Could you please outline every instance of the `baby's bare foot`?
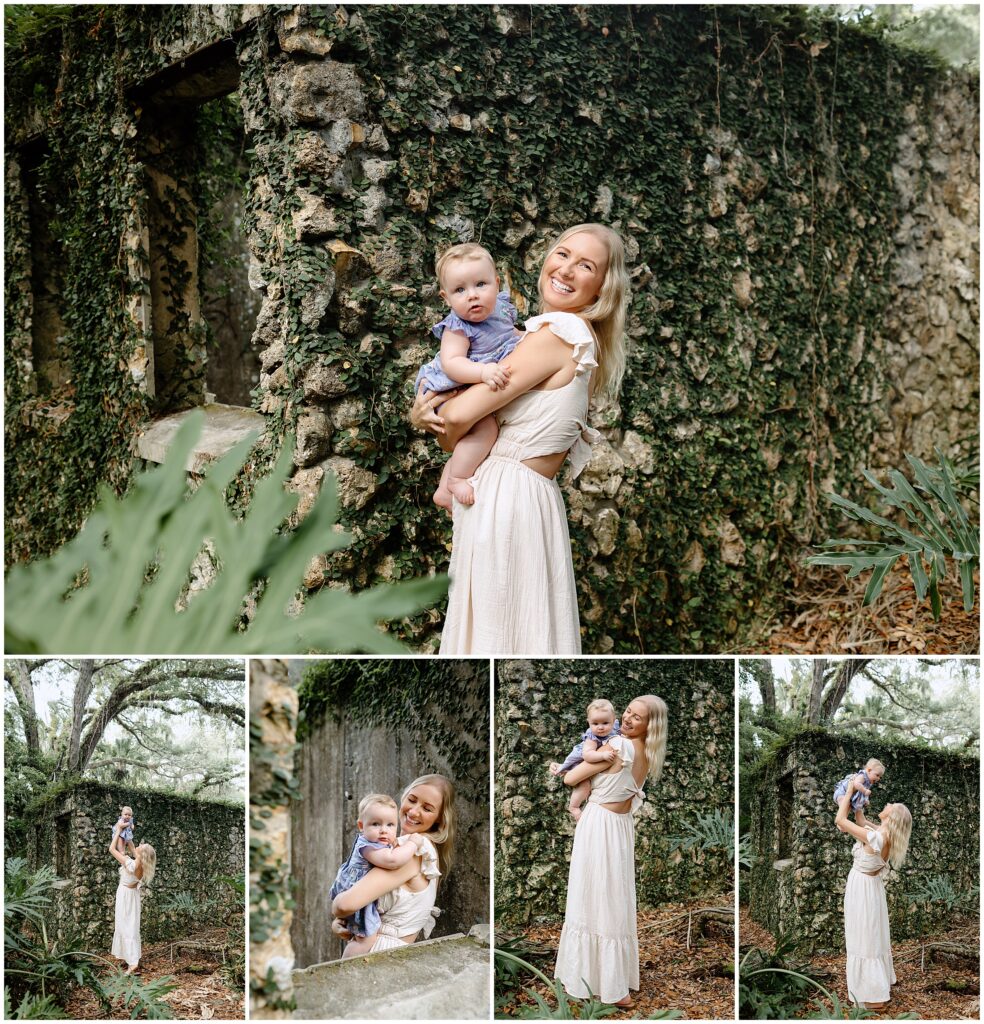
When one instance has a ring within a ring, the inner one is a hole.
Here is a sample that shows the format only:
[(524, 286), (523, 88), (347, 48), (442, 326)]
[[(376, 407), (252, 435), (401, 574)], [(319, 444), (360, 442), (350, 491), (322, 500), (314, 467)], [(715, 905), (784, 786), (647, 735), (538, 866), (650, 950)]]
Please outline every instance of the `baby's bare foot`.
[(467, 480), (460, 478), (451, 478), (449, 481), (449, 490), (460, 503), (464, 505), (472, 505), (475, 501), (475, 497), (474, 490)]
[(452, 492), (446, 487), (442, 485), (435, 491), (432, 499), (435, 505), (448, 511), (452, 511)]
[(582, 808), (579, 806), (570, 806), (569, 810), (572, 816), (577, 823), (582, 815)]

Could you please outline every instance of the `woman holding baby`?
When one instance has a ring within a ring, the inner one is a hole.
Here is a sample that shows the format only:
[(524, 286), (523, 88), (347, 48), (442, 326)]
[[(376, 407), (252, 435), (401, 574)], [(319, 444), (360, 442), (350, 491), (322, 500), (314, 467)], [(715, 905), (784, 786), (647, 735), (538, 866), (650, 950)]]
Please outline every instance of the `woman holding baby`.
[(402, 836), (420, 836), (428, 841), (417, 845), (418, 852), (409, 861), (393, 869), (374, 867), (350, 888), (336, 896), (332, 904), (332, 932), (347, 940), (353, 939), (353, 933), (346, 927), (345, 920), (377, 900), (381, 923), (374, 941), (370, 941), (364, 952), (378, 952), (414, 942), (421, 933), (428, 938), (436, 915), (435, 904), (439, 878), (446, 878), (451, 866), (455, 834), (454, 785), (439, 773), (418, 777), (403, 791), (399, 808), (399, 823)]
[(892, 986), (896, 981), (892, 953), (887, 901), (884, 885), (888, 868), (900, 869), (906, 857), (912, 825), (911, 813), (903, 803), (889, 803), (881, 810), (879, 826), (872, 827), (860, 807), (854, 807), (855, 823), (847, 819), (858, 782), (854, 776), (848, 781), (845, 797), (840, 800), (835, 820), (835, 827), (857, 839), (852, 852), (853, 864), (847, 880), (844, 897), (845, 934), (847, 955), (846, 968), (848, 996), (854, 1003), (872, 1010), (884, 1009), (890, 999)]
[(639, 957), (636, 915), (633, 812), (642, 805), (645, 780), (658, 781), (662, 772), (667, 739), (667, 706), (659, 696), (643, 695), (631, 701), (621, 717), (621, 735), (612, 737), (599, 750), (609, 756), (596, 763), (584, 761), (563, 775), (568, 787), (590, 779), (591, 792), (574, 832), (565, 915), (554, 972), (570, 996), (587, 999), (591, 994), (603, 1001), (623, 1007), (632, 1006), (631, 991), (639, 989)]
[(569, 455), (575, 477), (590, 460), (590, 441), (597, 435), (586, 426), (591, 395), (617, 395), (625, 365), (624, 325), (629, 295), (623, 243), (616, 232), (602, 224), (581, 224), (564, 231), (547, 252), (539, 277), (540, 314), (528, 319), (518, 344), (501, 362), (504, 384), (480, 382), (459, 393), (420, 390), (411, 414), (413, 424), (436, 434), (448, 452), (494, 412), (499, 430), (491, 451), (472, 476), (473, 505), (454, 500), (449, 600), (439, 653), (445, 656), (569, 655), (581, 653), (579, 617), (566, 509), (556, 476)]
[(145, 842), (133, 849), (134, 857), (129, 857), (119, 848), (123, 822), (122, 818), (114, 828), (109, 852), (120, 864), (120, 876), (115, 903), (115, 927), (111, 950), (113, 956), (127, 962), (126, 974), (137, 974), (142, 951), (140, 931), (142, 889), (152, 881), (156, 870), (156, 850)]

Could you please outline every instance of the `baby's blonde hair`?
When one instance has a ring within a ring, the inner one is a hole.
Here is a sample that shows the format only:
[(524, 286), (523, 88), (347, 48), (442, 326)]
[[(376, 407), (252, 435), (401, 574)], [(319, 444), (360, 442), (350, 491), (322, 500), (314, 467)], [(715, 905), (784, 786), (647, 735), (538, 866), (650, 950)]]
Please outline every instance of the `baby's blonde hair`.
[(131, 807), (125, 805), (120, 808), (120, 815), (128, 811), (129, 811), (132, 817), (133, 811)]
[(438, 258), (435, 269), (438, 281), (442, 288), (444, 287), (444, 274), (449, 264), (472, 259), (488, 259), (494, 273), (496, 272), (495, 263), (489, 251), (484, 247), (476, 243), (463, 243), (451, 247)]
[(885, 773), (886, 769), (882, 762), (876, 758), (873, 757), (868, 759), (865, 765), (865, 770), (875, 767), (880, 768), (883, 774)]
[(882, 823), (889, 846), (888, 862), (894, 870), (899, 870), (906, 858), (912, 826), (912, 816), (905, 804), (894, 804), (893, 813), (886, 819)]
[(600, 710), (610, 712), (614, 717), (615, 711), (613, 704), (608, 699), (600, 698), (592, 701), (587, 707), (585, 712), (587, 716), (593, 711)]
[(406, 799), (411, 790), (420, 785), (432, 785), (441, 792), (442, 798), (441, 808), (437, 820), (431, 830), (425, 834), (434, 844), (437, 850), (440, 870), (442, 874), (442, 880), (446, 879), (452, 865), (456, 827), (456, 815), (454, 806), (455, 792), (453, 784), (441, 774), (426, 774), (412, 781), (405, 789), (401, 797), (401, 803)]
[(618, 233), (606, 225), (595, 223), (577, 224), (564, 231), (548, 250), (537, 282), (541, 305), (545, 302), (543, 269), (549, 256), (570, 236), (583, 232), (593, 235), (605, 244), (608, 254), (608, 260), (603, 281), (596, 301), (577, 314), (590, 323), (598, 339), (598, 367), (595, 373), (595, 388), (614, 398), (618, 394), (625, 369), (626, 361), (624, 328), (630, 296), (624, 244)]
[(668, 722), (668, 710), (665, 701), (656, 695), (645, 695), (635, 698), (646, 704), (648, 712), (647, 729), (645, 741), (645, 750), (648, 762), (648, 778), (654, 782), (658, 781), (662, 773), (667, 742)]
[(358, 820), (362, 820), (367, 809), (374, 804), (379, 804), (383, 806), (398, 810), (396, 801), (390, 795), (376, 793), (372, 793), (362, 798), (358, 807)]

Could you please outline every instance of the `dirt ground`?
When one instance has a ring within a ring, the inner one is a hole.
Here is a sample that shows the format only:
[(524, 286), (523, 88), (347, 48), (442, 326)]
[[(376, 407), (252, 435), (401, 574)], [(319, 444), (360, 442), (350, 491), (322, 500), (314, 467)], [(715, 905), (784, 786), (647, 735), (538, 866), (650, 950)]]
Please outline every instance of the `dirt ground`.
[[(881, 594), (871, 607), (861, 607), (870, 572), (849, 580), (844, 570), (828, 567), (799, 568), (784, 609), (759, 635), (746, 644), (740, 653), (791, 654), (977, 654), (980, 646), (980, 605), (967, 614), (963, 609), (960, 585), (951, 564), (949, 577), (939, 585), (943, 606), (940, 622), (934, 622), (928, 600), (918, 603), (907, 567), (897, 564), (886, 580)], [(975, 592), (979, 593), (979, 572), (975, 572)]]
[[(140, 969), (140, 976), (147, 981), (168, 976), (179, 986), (163, 998), (171, 1006), (174, 1019), (244, 1019), (244, 993), (233, 993), (222, 980), (222, 954), (193, 948), (176, 947), (171, 942), (144, 946)], [(106, 1020), (104, 1009), (94, 993), (86, 989), (77, 989), (66, 1004), (67, 1017), (82, 1020)], [(225, 929), (213, 929), (189, 935), (188, 940), (207, 945), (220, 945), (226, 941)], [(130, 1020), (130, 1012), (118, 1006), (109, 1019)]]
[[(733, 977), (734, 959), (734, 937), (733, 920), (710, 920), (702, 924), (690, 913), (704, 908), (734, 907), (734, 895), (729, 893), (662, 905), (658, 910), (640, 912), (637, 919), (640, 948), (640, 988), (633, 1007), (605, 1018), (614, 1020), (650, 1017), (659, 1010), (678, 1009), (684, 1019), (735, 1019), (735, 1003)], [(562, 928), (559, 923), (554, 926), (531, 926), (521, 933), (533, 944), (556, 950)], [(534, 1002), (523, 992), (513, 1003), (499, 1009), (497, 1015), (514, 1016), (518, 1006)], [(552, 977), (555, 962), (552, 958), (538, 965), (548, 977)], [(542, 982), (532, 986), (553, 1005), (553, 999)]]
[[(910, 1011), (925, 1020), (980, 1020), (979, 967), (977, 960), (949, 954), (924, 955), (924, 947), (931, 942), (957, 942), (979, 948), (979, 926), (977, 920), (968, 918), (942, 934), (893, 943), (892, 950), (898, 984), (892, 987), (892, 999), (884, 1010), (873, 1014), (873, 1019), (892, 1019)], [(848, 1005), (846, 985), (846, 953), (833, 956), (817, 956), (810, 958), (810, 962), (825, 984), (844, 1004)], [(773, 936), (750, 918), (746, 907), (742, 907), (740, 915), (740, 941), (742, 949), (751, 944), (770, 950), (774, 948)], [(813, 1005), (817, 1009), (825, 1002), (818, 999)]]

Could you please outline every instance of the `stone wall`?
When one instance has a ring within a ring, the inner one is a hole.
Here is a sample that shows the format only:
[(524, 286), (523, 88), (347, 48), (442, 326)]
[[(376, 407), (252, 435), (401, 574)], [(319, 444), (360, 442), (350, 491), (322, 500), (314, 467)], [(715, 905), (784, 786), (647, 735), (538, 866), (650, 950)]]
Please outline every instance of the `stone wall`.
[[(977, 432), (978, 85), (859, 27), (772, 7), (466, 7), (450, 20), (440, 6), (299, 6), (288, 11), (250, 6), (118, 10), (120, 47), (81, 24), (67, 33), (73, 61), (51, 95), (12, 76), (7, 216), (7, 415), (9, 558), (31, 557), (70, 535), (90, 508), (98, 477), (125, 486), (134, 431), (146, 415), (147, 269), (140, 258), (145, 196), (138, 145), (143, 110), (124, 98), (147, 81), (180, 74), (180, 61), (214, 43), (234, 65), (250, 155), (242, 225), (250, 252), (250, 282), (261, 302), (253, 343), (263, 368), (253, 402), (269, 424), (253, 465), (262, 469), (288, 429), (297, 430), (295, 489), (305, 510), (328, 474), (336, 473), (353, 546), (311, 567), (308, 587), (404, 578), (446, 567), (450, 525), (428, 502), (442, 462), (434, 442), (411, 435), (405, 419), (414, 372), (433, 347), (426, 330), (443, 315), (431, 268), (443, 247), (473, 238), (489, 245), (522, 313), (534, 311), (536, 272), (550, 237), (572, 222), (601, 218), (623, 232), (632, 280), (628, 373), (618, 403), (595, 403), (591, 420), (604, 434), (589, 468), (576, 482), (564, 475), (586, 652), (716, 651), (772, 613), (801, 550), (828, 534), (827, 490), (855, 493), (863, 467), (896, 465), (904, 449), (925, 457)], [(44, 181), (79, 224), (96, 223), (99, 237), (65, 255), (63, 354), (72, 389), (38, 395), (31, 353), (30, 215), (15, 146), (46, 127), (46, 117), (60, 124), (44, 137), (55, 156)], [(441, 609), (402, 626), (405, 637), (427, 651), (435, 648)], [(63, 131), (60, 108), (76, 92), (83, 121)], [(100, 164), (99, 132), (121, 140)], [(58, 167), (77, 168), (84, 187), (57, 178)], [(127, 254), (125, 280), (115, 280), (120, 238)], [(567, 68), (584, 71), (572, 89)]]
[[(158, 942), (186, 934), (189, 924), (205, 928), (215, 927), (237, 903), (242, 914), (241, 898), (217, 881), (218, 876), (232, 876), (244, 873), (245, 817), (242, 806), (214, 801), (192, 799), (158, 791), (106, 786), (86, 781), (58, 796), (38, 812), (38, 827), (31, 835), (28, 855), (32, 869), (44, 864), (52, 866), (63, 881), (56, 890), (55, 933), (61, 941), (77, 934), (90, 950), (108, 949), (113, 933), (119, 866), (108, 851), (112, 831), (123, 803), (133, 807), (136, 824), (133, 842), (151, 844), (157, 852), (157, 874), (143, 897), (141, 931), (144, 942)], [(191, 916), (161, 908), (171, 896), (189, 894), (198, 908)]]
[[(350, 701), (336, 705), (305, 737), (298, 750), (296, 764), (300, 798), (293, 808), (291, 823), (292, 874), (296, 907), (291, 935), (298, 968), (335, 959), (341, 956), (342, 944), (330, 934), (330, 889), (339, 867), (352, 850), (359, 800), (369, 792), (387, 793), (398, 801), (406, 785), (418, 776), (435, 772), (448, 776), (456, 785), (456, 835), (452, 871), (439, 887), (437, 904), (442, 910), (434, 928), (433, 937), (468, 931), (476, 924), (489, 922), (489, 911), (488, 670), (486, 662), (425, 662), (434, 682), (428, 700), (406, 700), (406, 715), (378, 714), (379, 724), (367, 725)], [(464, 779), (450, 757), (445, 734), (479, 753), (473, 776)], [(407, 662), (396, 661), (386, 664), (386, 679), (375, 684), (399, 692)], [(311, 662), (291, 662), (292, 669), (301, 672)]]
[(605, 696), (620, 711), (636, 696), (653, 692), (669, 705), (669, 729), (664, 773), (658, 784), (646, 783), (646, 800), (635, 820), (636, 882), (639, 908), (650, 908), (669, 900), (730, 891), (734, 883), (730, 858), (723, 854), (670, 851), (669, 837), (682, 834), (684, 824), (716, 809), (734, 815), (734, 660), (654, 660), (504, 661), (496, 663), (496, 837), (495, 870), (496, 920), (500, 926), (555, 920), (563, 915), (574, 823), (567, 810), (569, 790), (546, 770), (552, 760), (562, 761), (585, 729), (585, 708), (592, 699)]
[[(774, 931), (791, 931), (813, 943), (815, 949), (843, 949), (843, 894), (854, 840), (835, 829), (832, 794), (837, 781), (875, 755), (886, 765), (885, 779), (873, 790), (871, 807), (876, 810), (891, 802), (903, 802), (913, 815), (913, 828), (906, 863), (886, 884), (893, 940), (909, 937), (926, 923), (926, 912), (905, 900), (915, 885), (935, 875), (946, 875), (958, 891), (967, 892), (979, 883), (979, 761), (977, 757), (882, 740), (877, 737), (848, 736), (813, 729), (788, 740), (741, 782), (749, 787), (754, 863), (749, 876), (749, 905), (753, 918)], [(947, 913), (938, 905), (929, 919), (944, 920)]]

